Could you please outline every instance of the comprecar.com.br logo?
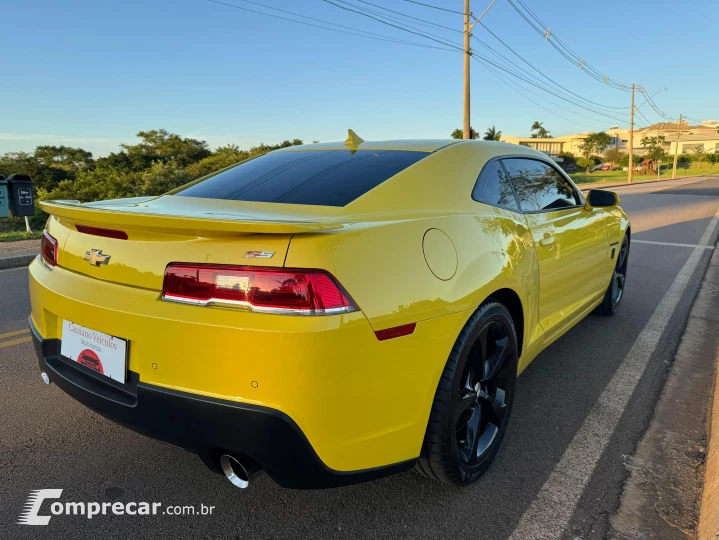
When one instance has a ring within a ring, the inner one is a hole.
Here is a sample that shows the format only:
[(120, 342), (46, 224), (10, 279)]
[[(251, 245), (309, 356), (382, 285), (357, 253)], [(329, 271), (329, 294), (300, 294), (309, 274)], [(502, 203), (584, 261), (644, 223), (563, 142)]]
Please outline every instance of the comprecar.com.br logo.
[(53, 516), (84, 516), (88, 519), (98, 516), (113, 515), (142, 516), (168, 515), (183, 516), (211, 516), (215, 507), (206, 505), (202, 502), (199, 506), (191, 505), (171, 505), (165, 506), (159, 502), (123, 502), (119, 501), (111, 502), (97, 502), (55, 501), (51, 503), (49, 509), (50, 515), (40, 513), (43, 502), (47, 499), (59, 499), (63, 494), (63, 489), (42, 489), (31, 491), (16, 524), (23, 525), (47, 525)]

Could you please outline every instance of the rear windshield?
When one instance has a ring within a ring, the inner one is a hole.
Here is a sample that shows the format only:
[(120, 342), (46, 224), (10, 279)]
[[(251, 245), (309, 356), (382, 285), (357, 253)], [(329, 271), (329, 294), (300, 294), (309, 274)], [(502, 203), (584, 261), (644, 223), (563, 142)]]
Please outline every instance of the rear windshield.
[(332, 151), (280, 152), (272, 153), (244, 162), (232, 168), (191, 185), (174, 195), (183, 196), (216, 199), (313, 205), (344, 206), (429, 154), (423, 152), (401, 151), (376, 151), (364, 150), (354, 151), (334, 150)]

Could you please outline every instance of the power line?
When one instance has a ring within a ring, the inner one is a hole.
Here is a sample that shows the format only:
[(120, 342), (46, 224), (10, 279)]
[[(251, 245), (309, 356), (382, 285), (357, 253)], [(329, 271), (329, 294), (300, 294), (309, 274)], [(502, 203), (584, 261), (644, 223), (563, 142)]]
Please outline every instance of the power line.
[[(423, 23), (409, 22), (398, 17), (393, 16), (354, 4), (346, 0), (335, 0), (342, 4), (353, 7), (359, 14), (366, 14), (368, 13), (376, 15), (382, 21), (391, 21), (405, 26), (401, 28), (415, 30), (423, 34), (425, 37), (430, 36), (444, 42), (443, 40), (447, 40), (448, 38), (430, 32), (417, 26), (429, 26), (436, 31), (434, 27)], [(457, 32), (463, 33), (461, 30)]]
[(278, 11), (317, 22), (341, 28), (349, 29), (352, 31), (346, 31), (301, 21), (296, 20), (243, 7), (217, 0), (208, 0), (209, 2), (244, 11), (308, 26), (345, 34), (388, 42), (433, 49), (452, 51), (452, 49), (403, 40), (367, 31), (357, 29), (310, 17), (273, 7), (249, 0), (237, 0), (244, 2), (261, 6), (267, 9)]
[(596, 110), (588, 106), (556, 93), (556, 92), (513, 72), (498, 64), (476, 53), (471, 54), (476, 60), (480, 59), (491, 64), (496, 68), (507, 73), (512, 76), (521, 80), (543, 91), (570, 103), (578, 107), (591, 112), (597, 115), (603, 116), (616, 122), (623, 122), (623, 120), (606, 113), (606, 112)]
[[(576, 97), (594, 105), (608, 109), (619, 110), (627, 110), (631, 107), (617, 107), (605, 105), (587, 99), (575, 93), (558, 83), (536, 68), (518, 53), (480, 21), (480, 25), (486, 30), (498, 41), (524, 63), (547, 80), (563, 90)], [(485, 44), (475, 36), (473, 36), (476, 40), (491, 49), (492, 48)]]
[(417, 35), (455, 49), (464, 52), (464, 49), (451, 43), (435, 38), (423, 33), (414, 31), (404, 27), (393, 24), (367, 13), (346, 7), (329, 0), (321, 0), (325, 2), (341, 9), (356, 13), (374, 20), (381, 23), (412, 34)]
[(404, 0), (407, 2), (438, 10), (457, 14), (464, 15), (464, 12), (463, 12), (452, 10), (445, 8), (424, 3), (413, 0)]
[(356, 0), (362, 3), (370, 5), (386, 11), (400, 15), (404, 17), (425, 23), (434, 26), (460, 33), (464, 33), (463, 31), (458, 29), (443, 25), (430, 21), (411, 16), (398, 11), (393, 10), (370, 2), (365, 0)]
[[(544, 37), (546, 41), (571, 63), (577, 66), (594, 79), (616, 89), (624, 90), (628, 91), (627, 84), (616, 80), (604, 74), (597, 70), (569, 48), (554, 34), (550, 30), (546, 25), (532, 14), (528, 15), (511, 0), (507, 0), (511, 7), (538, 33)], [(534, 18), (537, 24), (531, 21), (530, 17)], [(527, 9), (524, 3), (521, 5)]]
[[(501, 82), (514, 91), (536, 106), (557, 117), (574, 124), (592, 129), (596, 129), (595, 126), (584, 124), (581, 123), (561, 115), (549, 109), (538, 103), (516, 88), (518, 86), (526, 90), (526, 87), (521, 86), (519, 83), (511, 83), (504, 77), (488, 65), (482, 64), (484, 68), (494, 75)], [(535, 96), (541, 99), (544, 99), (549, 102), (549, 100), (535, 94)]]

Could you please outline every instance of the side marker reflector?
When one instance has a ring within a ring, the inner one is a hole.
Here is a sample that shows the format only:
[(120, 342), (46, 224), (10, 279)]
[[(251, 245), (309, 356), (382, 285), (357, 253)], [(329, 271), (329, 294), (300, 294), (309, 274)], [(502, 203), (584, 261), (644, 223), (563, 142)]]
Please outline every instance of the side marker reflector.
[(375, 332), (377, 339), (381, 341), (409, 335), (413, 333), (417, 324), (415, 323), (399, 326), (382, 330), (376, 331)]

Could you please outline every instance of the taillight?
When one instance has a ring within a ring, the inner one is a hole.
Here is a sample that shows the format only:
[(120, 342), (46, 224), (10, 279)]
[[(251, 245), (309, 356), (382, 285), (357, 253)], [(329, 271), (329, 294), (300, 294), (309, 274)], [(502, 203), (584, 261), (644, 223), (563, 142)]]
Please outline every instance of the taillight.
[(57, 247), (57, 240), (48, 233), (47, 230), (44, 230), (41, 242), (41, 255), (44, 261), (49, 265), (53, 267), (57, 265), (58, 248)]
[(331, 274), (321, 270), (316, 270), (216, 265), (170, 264), (165, 271), (162, 299), (197, 305), (219, 305), (243, 308), (256, 312), (303, 315), (326, 315), (351, 312), (359, 309)]

